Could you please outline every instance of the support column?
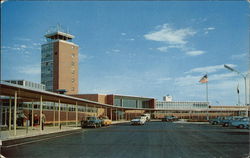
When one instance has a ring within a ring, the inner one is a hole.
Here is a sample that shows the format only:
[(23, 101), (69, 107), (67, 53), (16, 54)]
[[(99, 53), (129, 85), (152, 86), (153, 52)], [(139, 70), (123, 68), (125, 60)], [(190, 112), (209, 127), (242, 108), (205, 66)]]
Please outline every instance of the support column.
[(113, 119), (112, 116), (112, 106), (110, 109), (110, 119), (112, 120)]
[(33, 130), (34, 124), (34, 103), (32, 99), (32, 115), (31, 124)]
[(128, 120), (127, 114), (125, 109), (124, 111), (125, 115), (125, 120)]
[(107, 112), (107, 106), (105, 109), (105, 115), (107, 116), (108, 115)]
[(118, 112), (116, 107), (116, 121), (118, 121)]
[(43, 107), (42, 94), (40, 97), (40, 120), (39, 118), (40, 122), (39, 120), (40, 128), (40, 133), (42, 130), (42, 113)]
[(58, 125), (61, 130), (61, 128), (60, 115), (61, 109), (60, 100), (59, 98), (58, 105), (58, 109), (59, 107), (58, 112)]
[(53, 110), (53, 127), (55, 127), (55, 118), (56, 112), (55, 103), (54, 101)]
[(17, 117), (16, 115), (17, 111), (17, 91), (15, 91), (14, 105), (14, 118), (13, 122), (14, 126), (14, 136), (16, 136), (16, 123), (17, 119), (16, 121)]
[(5, 126), (7, 126), (7, 114), (8, 108), (6, 106), (5, 111)]
[(78, 105), (76, 101), (76, 128), (78, 125)]
[(12, 111), (12, 106), (11, 108), (12, 101), (10, 96), (9, 103), (9, 131), (11, 131), (11, 123), (12, 115), (11, 117)]
[(70, 105), (66, 104), (66, 110), (67, 108), (66, 113), (66, 126), (68, 126), (68, 118), (69, 106)]

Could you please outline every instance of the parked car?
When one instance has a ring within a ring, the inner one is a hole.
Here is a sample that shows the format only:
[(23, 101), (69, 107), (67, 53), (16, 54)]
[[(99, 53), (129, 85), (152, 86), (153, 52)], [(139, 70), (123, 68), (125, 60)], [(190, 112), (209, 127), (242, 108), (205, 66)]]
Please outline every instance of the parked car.
[(248, 117), (247, 117), (237, 120), (232, 121), (230, 125), (238, 128), (249, 128), (249, 123), (250, 125), (249, 121), (250, 123), (250, 118)]
[(102, 127), (103, 126), (107, 126), (111, 125), (112, 121), (106, 116), (104, 116), (100, 118), (101, 122)]
[(168, 122), (177, 121), (179, 119), (177, 117), (173, 116), (166, 116), (163, 118), (162, 119), (163, 122)]
[(241, 119), (244, 117), (240, 116), (233, 116), (229, 117), (225, 118), (227, 119), (222, 120), (222, 123), (221, 123), (223, 127), (229, 127), (229, 125), (230, 125), (232, 121)]
[(102, 122), (99, 118), (92, 116), (88, 117), (87, 116), (86, 120), (82, 120), (81, 123), (81, 127), (83, 128), (88, 127), (92, 127), (96, 128), (97, 127), (101, 127)]
[(217, 117), (213, 119), (208, 120), (210, 121), (208, 122), (212, 124), (212, 125), (216, 125), (221, 123), (224, 118), (225, 117)]
[(131, 120), (131, 125), (144, 125), (146, 121), (145, 117), (137, 117)]
[(150, 114), (146, 113), (144, 114), (142, 114), (141, 117), (145, 117), (146, 121), (150, 121), (151, 119), (151, 118)]

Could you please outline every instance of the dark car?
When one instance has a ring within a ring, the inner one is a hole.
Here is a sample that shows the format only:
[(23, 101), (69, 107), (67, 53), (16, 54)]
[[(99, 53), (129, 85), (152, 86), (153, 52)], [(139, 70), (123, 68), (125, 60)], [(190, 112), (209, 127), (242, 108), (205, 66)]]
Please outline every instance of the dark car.
[(229, 117), (221, 121), (223, 122), (221, 123), (223, 127), (229, 127), (229, 126), (231, 123), (232, 122), (235, 120), (239, 120), (243, 118), (244, 117), (238, 116), (231, 116), (233, 117)]
[(209, 121), (212, 125), (216, 125), (221, 123), (224, 118), (225, 117), (216, 117), (218, 118), (210, 119)]
[(97, 127), (101, 127), (102, 122), (99, 118), (92, 116), (88, 117), (87, 116), (86, 120), (82, 120), (81, 123), (81, 127), (84, 128), (88, 127), (92, 127), (96, 128)]
[(173, 116), (166, 116), (163, 118), (162, 119), (163, 122), (168, 122), (177, 121), (179, 119), (177, 117)]

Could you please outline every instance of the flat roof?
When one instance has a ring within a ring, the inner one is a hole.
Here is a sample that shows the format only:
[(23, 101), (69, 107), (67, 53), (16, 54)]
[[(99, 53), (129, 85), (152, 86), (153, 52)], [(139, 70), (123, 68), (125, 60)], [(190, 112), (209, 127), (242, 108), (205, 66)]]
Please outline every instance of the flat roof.
[(130, 110), (155, 110), (151, 108), (131, 108), (123, 107), (107, 104), (105, 104), (97, 102), (79, 98), (67, 95), (61, 94), (56, 93), (43, 90), (30, 89), (30, 88), (19, 85), (9, 83), (2, 81), (0, 83), (0, 89), (1, 87), (0, 94), (0, 95), (5, 96), (15, 96), (15, 92), (19, 93), (17, 95), (17, 96), (27, 100), (40, 101), (40, 96), (42, 96), (42, 100), (45, 102), (58, 102), (60, 99), (60, 103), (73, 104), (74, 106), (77, 102), (77, 105), (81, 106), (81, 104), (88, 104), (88, 106), (90, 106), (100, 108), (114, 108)]
[(73, 39), (75, 37), (73, 35), (59, 31), (55, 31), (57, 32), (54, 32), (44, 35), (47, 39), (48, 38), (52, 37), (56, 35), (59, 35), (64, 36), (70, 39)]

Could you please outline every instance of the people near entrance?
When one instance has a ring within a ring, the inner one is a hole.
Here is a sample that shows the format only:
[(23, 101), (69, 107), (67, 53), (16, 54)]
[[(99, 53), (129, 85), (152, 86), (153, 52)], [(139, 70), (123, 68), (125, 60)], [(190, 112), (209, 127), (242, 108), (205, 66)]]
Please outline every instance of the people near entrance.
[(44, 113), (42, 111), (42, 115), (41, 118), (42, 116), (41, 120), (42, 126), (42, 130), (44, 130), (44, 125), (46, 121), (46, 117)]
[(17, 125), (20, 126), (24, 126), (24, 122), (25, 122), (27, 118), (23, 112), (18, 112), (17, 117)]
[(34, 117), (34, 126), (37, 126), (39, 123), (39, 118), (37, 114), (35, 112)]

